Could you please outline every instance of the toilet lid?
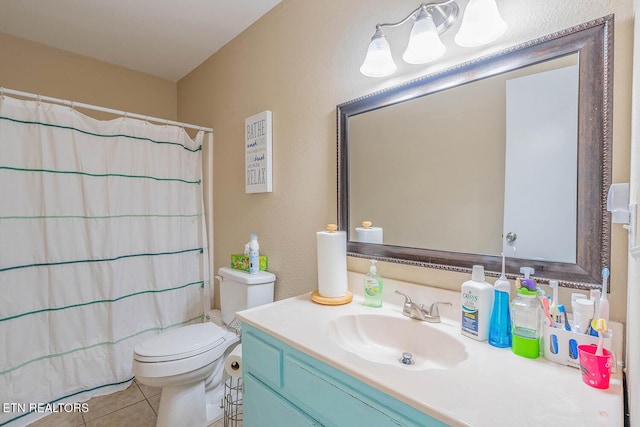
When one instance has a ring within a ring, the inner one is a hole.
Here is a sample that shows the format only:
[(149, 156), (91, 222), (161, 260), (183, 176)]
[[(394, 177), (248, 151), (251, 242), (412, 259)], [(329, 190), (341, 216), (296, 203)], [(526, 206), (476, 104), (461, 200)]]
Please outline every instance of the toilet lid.
[(175, 360), (192, 357), (210, 350), (226, 342), (225, 336), (227, 331), (210, 322), (196, 324), (175, 328), (157, 335), (147, 340), (136, 346), (134, 350), (136, 359), (140, 361), (151, 362), (157, 362)]

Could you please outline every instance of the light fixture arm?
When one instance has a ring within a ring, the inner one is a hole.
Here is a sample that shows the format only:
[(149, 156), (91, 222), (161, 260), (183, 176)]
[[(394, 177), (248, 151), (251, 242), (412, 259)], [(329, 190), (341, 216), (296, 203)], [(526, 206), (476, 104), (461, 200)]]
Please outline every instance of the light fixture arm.
[(397, 27), (402, 25), (414, 17), (422, 10), (430, 14), (433, 18), (438, 34), (441, 34), (451, 27), (458, 17), (459, 8), (455, 0), (446, 0), (442, 2), (423, 3), (404, 18), (398, 22), (377, 24), (376, 26), (376, 30), (380, 30), (384, 27)]

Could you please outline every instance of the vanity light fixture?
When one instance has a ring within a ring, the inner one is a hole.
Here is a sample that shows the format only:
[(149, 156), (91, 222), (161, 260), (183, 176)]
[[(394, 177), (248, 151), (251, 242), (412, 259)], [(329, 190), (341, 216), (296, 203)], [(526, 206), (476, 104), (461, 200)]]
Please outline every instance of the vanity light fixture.
[[(440, 58), (447, 49), (440, 39), (439, 35), (450, 29), (457, 19), (459, 14), (459, 7), (455, 0), (447, 0), (439, 3), (423, 3), (406, 17), (398, 22), (377, 24), (375, 33), (371, 40), (365, 59), (360, 69), (361, 73), (370, 77), (384, 77), (393, 74), (397, 68), (392, 56), (390, 46), (382, 30), (383, 27), (399, 27), (413, 18), (414, 22), (406, 49), (402, 57), (404, 61), (410, 64), (424, 64)], [(469, 0), (463, 16), (461, 25), (455, 37), (455, 41), (459, 46), (470, 47), (480, 46), (491, 42), (503, 35), (507, 28), (499, 13), (495, 0)]]

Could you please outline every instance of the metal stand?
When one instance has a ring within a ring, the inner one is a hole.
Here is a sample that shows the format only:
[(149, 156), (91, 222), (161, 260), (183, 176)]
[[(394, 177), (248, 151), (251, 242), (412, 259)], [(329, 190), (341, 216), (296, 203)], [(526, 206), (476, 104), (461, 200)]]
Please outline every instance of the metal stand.
[(225, 383), (224, 392), (224, 427), (242, 427), (242, 403), (243, 383), (241, 377), (229, 377)]

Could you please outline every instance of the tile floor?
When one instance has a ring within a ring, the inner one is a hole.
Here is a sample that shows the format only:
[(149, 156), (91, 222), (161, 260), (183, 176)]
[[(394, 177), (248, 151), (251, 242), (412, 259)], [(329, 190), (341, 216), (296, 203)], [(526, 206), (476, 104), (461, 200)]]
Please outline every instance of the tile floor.
[[(89, 410), (85, 413), (58, 413), (50, 415), (29, 425), (32, 427), (155, 427), (160, 399), (160, 389), (146, 386), (138, 383), (134, 380), (130, 387), (122, 391), (108, 395), (95, 397), (88, 401)], [(209, 427), (223, 427), (223, 419), (214, 423)]]

